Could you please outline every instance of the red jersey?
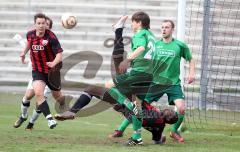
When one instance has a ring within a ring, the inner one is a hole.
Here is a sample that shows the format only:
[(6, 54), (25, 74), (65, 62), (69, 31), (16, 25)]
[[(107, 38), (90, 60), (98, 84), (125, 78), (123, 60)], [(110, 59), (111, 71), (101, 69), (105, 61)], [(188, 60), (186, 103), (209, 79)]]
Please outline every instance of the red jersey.
[(36, 36), (36, 30), (32, 30), (27, 33), (27, 39), (28, 43), (30, 46), (30, 56), (32, 64), (32, 70), (34, 71), (38, 71), (44, 73), (48, 73), (50, 68), (46, 64), (46, 62), (52, 62), (55, 58), (57, 53), (63, 52), (63, 50), (57, 38), (53, 32), (49, 30), (46, 29), (44, 36), (40, 38), (41, 37)]

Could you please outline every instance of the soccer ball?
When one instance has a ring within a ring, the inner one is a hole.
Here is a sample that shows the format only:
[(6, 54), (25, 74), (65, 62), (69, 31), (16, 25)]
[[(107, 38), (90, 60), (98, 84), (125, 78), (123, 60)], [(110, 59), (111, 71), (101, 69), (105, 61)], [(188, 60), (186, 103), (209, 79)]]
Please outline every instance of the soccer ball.
[(61, 18), (62, 26), (67, 29), (71, 29), (75, 27), (77, 24), (77, 20), (76, 16), (70, 13), (64, 13)]

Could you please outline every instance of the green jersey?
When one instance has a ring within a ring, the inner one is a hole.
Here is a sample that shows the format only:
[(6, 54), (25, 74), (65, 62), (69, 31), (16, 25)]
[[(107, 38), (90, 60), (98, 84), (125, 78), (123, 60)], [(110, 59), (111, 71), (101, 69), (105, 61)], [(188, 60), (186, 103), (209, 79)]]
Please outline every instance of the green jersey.
[[(154, 71), (153, 73), (154, 81), (160, 81), (163, 79), (161, 78), (166, 78), (166, 80), (170, 81), (172, 85), (177, 85), (181, 82), (179, 77), (180, 75), (180, 65), (181, 57), (183, 57), (186, 61), (190, 61), (192, 58), (190, 51), (187, 45), (184, 43), (175, 39), (174, 38), (171, 42), (167, 43), (161, 40), (156, 42), (156, 48), (154, 52), (153, 59), (154, 57)], [(165, 83), (163, 82), (158, 82), (161, 83)]]
[(151, 58), (152, 60), (152, 54), (155, 48), (155, 45), (156, 41), (155, 37), (151, 31), (144, 29), (139, 29), (134, 35), (132, 39), (131, 46), (132, 52), (134, 52), (138, 47), (143, 46), (145, 49), (142, 53), (135, 58), (131, 63), (131, 66), (132, 70), (149, 73), (152, 73), (152, 67), (151, 69), (152, 63)]

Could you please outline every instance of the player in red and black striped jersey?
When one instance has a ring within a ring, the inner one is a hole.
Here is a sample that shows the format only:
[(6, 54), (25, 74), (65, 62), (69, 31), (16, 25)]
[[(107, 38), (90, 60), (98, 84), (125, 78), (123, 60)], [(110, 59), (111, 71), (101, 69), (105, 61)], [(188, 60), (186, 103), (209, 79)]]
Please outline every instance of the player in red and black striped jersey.
[[(155, 107), (149, 103), (145, 101), (142, 101), (141, 105), (142, 109), (143, 120), (142, 121), (142, 127), (152, 133), (152, 139), (154, 144), (161, 144), (165, 143), (166, 139), (166, 136), (163, 135), (163, 132), (166, 124), (173, 124), (177, 122), (178, 118), (178, 117), (175, 111), (167, 108), (160, 110), (159, 108)], [(125, 123), (130, 124), (132, 121), (132, 115), (128, 112), (126, 107), (119, 104), (116, 104), (114, 107), (115, 110), (121, 113), (125, 116), (125, 120), (122, 122)], [(109, 136), (109, 138), (115, 138), (122, 137), (123, 135), (123, 133), (128, 125), (126, 126), (124, 126), (120, 129), (114, 131), (112, 135), (111, 133)]]
[[(45, 99), (44, 94), (44, 89), (46, 85), (51, 89), (53, 94), (61, 94), (60, 91), (61, 88), (59, 84), (59, 86), (53, 85), (49, 80), (48, 73), (53, 69), (59, 64), (62, 62), (62, 53), (63, 51), (59, 42), (57, 38), (53, 32), (47, 29), (46, 28), (46, 17), (43, 13), (39, 13), (34, 16), (35, 29), (28, 32), (27, 35), (27, 46), (30, 50), (30, 54), (32, 65), (33, 88), (34, 90), (37, 101), (38, 109), (41, 110), (48, 121), (48, 124), (51, 129), (55, 127), (57, 123), (53, 119), (51, 114), (50, 113), (49, 107)], [(29, 50), (24, 50), (21, 54), (20, 56), (23, 63), (25, 62), (25, 55), (28, 51)]]
[(37, 31), (36, 29), (27, 33), (27, 40), (30, 46), (30, 53), (32, 64), (32, 70), (47, 74), (51, 68), (51, 66), (55, 63), (50, 63), (55, 59), (58, 54), (60, 55), (63, 51), (59, 42), (57, 38), (53, 32), (47, 29), (45, 30), (45, 34), (41, 37), (40, 37), (36, 35)]
[[(27, 120), (28, 114), (28, 109), (30, 106), (30, 102), (31, 100), (35, 95), (32, 84), (33, 80), (31, 79), (30, 79), (24, 96), (22, 100), (21, 109), (21, 114), (20, 116), (14, 124), (13, 127), (17, 128), (21, 126), (23, 123), (23, 122)], [(60, 111), (63, 111), (66, 107), (64, 106), (66, 106), (65, 102), (66, 96), (63, 95), (59, 92), (55, 92), (57, 91), (53, 92), (52, 91), (52, 95), (57, 102), (58, 103), (56, 108), (59, 108)], [(30, 131), (32, 130), (36, 120), (37, 120), (41, 113), (41, 109), (40, 111), (37, 106), (34, 110), (33, 108), (33, 112), (28, 124), (25, 129)], [(53, 22), (50, 18), (46, 16), (46, 29), (52, 29)], [(51, 92), (51, 91), (46, 85), (44, 92), (44, 97), (47, 99)], [(25, 44), (23, 44), (23, 45), (24, 50), (28, 50), (31, 48)], [(30, 30), (34, 30), (36, 28), (33, 26)], [(54, 79), (56, 79), (56, 77), (54, 74)], [(72, 98), (69, 96), (68, 96), (68, 97)], [(30, 64), (31, 66), (31, 61)], [(57, 72), (59, 73), (58, 70)], [(52, 69), (51, 71), (53, 71)]]

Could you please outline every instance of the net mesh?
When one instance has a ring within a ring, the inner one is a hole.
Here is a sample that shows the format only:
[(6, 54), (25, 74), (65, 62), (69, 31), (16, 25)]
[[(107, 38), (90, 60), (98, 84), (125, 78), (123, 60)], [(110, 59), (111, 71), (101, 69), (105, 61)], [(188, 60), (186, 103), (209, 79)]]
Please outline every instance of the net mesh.
[(185, 85), (185, 90), (187, 105), (189, 111), (188, 115), (189, 115), (188, 119), (190, 119), (197, 123), (198, 122), (202, 123), (211, 120), (231, 122), (240, 122), (240, 77), (239, 79), (240, 71), (240, 58), (239, 47), (240, 41), (238, 33), (240, 32), (240, 17), (239, 12), (240, 2), (237, 0), (187, 0), (186, 27), (186, 43), (188, 43), (191, 50), (196, 61), (196, 82), (192, 85)]

